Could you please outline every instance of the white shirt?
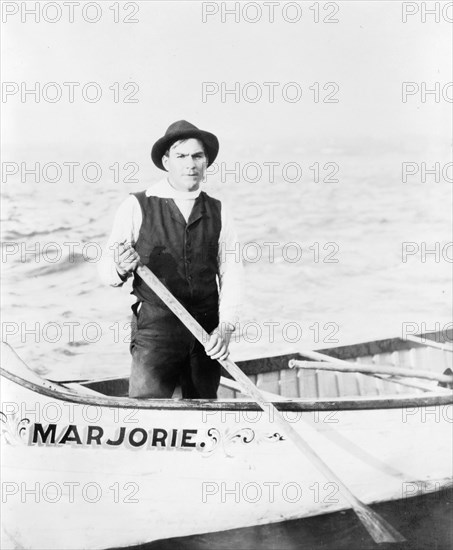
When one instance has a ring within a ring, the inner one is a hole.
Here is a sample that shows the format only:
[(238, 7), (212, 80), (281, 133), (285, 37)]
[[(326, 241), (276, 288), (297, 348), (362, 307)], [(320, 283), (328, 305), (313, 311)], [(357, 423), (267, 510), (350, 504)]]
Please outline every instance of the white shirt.
[[(242, 264), (239, 244), (233, 221), (222, 202), (221, 215), (221, 229), (219, 237), (218, 267), (219, 271), (219, 311), (220, 323), (230, 323), (234, 325), (239, 322), (239, 310), (241, 302), (241, 294)], [(112, 231), (104, 249), (99, 266), (99, 273), (104, 283), (118, 288), (124, 284), (117, 271), (114, 257), (116, 244), (126, 241), (134, 246), (137, 242), (142, 221), (142, 213), (140, 205), (136, 197), (131, 194), (120, 206), (115, 217)], [(186, 192), (176, 190), (168, 182), (166, 178), (146, 189), (146, 197), (172, 198), (187, 222), (196, 199), (200, 194), (201, 189)]]

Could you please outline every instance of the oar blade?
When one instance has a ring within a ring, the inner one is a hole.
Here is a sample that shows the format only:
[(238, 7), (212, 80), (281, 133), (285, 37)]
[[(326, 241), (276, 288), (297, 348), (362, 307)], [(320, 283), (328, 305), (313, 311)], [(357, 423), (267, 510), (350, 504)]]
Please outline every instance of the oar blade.
[(404, 542), (406, 539), (389, 523), (381, 516), (375, 512), (368, 506), (354, 506), (354, 510), (362, 523), (370, 535), (376, 543), (387, 543)]

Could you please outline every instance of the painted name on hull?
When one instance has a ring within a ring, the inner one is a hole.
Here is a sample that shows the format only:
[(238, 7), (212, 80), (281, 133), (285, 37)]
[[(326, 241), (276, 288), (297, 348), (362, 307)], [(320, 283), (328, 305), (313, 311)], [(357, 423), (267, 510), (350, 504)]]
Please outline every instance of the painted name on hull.
[(29, 418), (12, 413), (6, 414), (0, 411), (0, 438), (3, 444), (14, 446), (56, 447), (91, 448), (142, 450), (180, 450), (187, 451), (196, 450), (206, 457), (221, 449), (227, 456), (233, 456), (238, 448), (255, 443), (276, 443), (284, 441), (284, 437), (278, 432), (265, 433), (256, 431), (248, 426), (228, 428), (224, 431), (211, 427), (206, 429), (186, 428), (152, 428), (119, 426), (108, 429), (96, 424), (78, 425), (74, 423), (61, 425), (56, 423), (31, 422)]
[(204, 441), (197, 441), (198, 429), (186, 429), (176, 428), (172, 429), (154, 428), (150, 429), (138, 428), (130, 429), (120, 425), (113, 433), (106, 434), (104, 428), (98, 425), (90, 425), (81, 427), (71, 424), (61, 427), (53, 423), (46, 424), (34, 423), (29, 431), (28, 446), (61, 446), (65, 445), (78, 446), (100, 446), (108, 448), (126, 447), (130, 449), (179, 449), (184, 450), (197, 449), (202, 450), (205, 446)]

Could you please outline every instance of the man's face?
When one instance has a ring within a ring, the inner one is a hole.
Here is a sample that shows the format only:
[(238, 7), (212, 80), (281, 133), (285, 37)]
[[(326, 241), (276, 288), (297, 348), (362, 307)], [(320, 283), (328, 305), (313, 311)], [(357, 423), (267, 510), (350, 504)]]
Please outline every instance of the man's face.
[(202, 143), (197, 139), (191, 138), (179, 143), (172, 145), (167, 156), (163, 156), (163, 165), (168, 172), (168, 178), (171, 185), (176, 189), (182, 191), (194, 191), (198, 189), (205, 175), (207, 164), (207, 160)]

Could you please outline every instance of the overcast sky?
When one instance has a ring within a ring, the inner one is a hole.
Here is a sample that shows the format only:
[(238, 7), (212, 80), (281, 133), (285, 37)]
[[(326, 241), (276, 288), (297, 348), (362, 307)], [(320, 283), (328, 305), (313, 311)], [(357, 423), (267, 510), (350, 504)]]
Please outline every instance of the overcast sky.
[[(222, 24), (220, 12), (202, 21), (202, 2), (138, 2), (137, 24), (113, 23), (112, 1), (103, 1), (101, 21), (91, 24), (82, 20), (80, 7), (75, 9), (73, 23), (67, 22), (67, 13), (56, 23), (20, 22), (20, 13), (10, 16), (3, 28), (2, 76), (4, 81), (35, 83), (58, 82), (63, 88), (63, 97), (58, 103), (36, 102), (30, 97), (22, 104), (17, 93), (2, 104), (3, 143), (34, 149), (56, 145), (76, 151), (95, 146), (148, 148), (172, 121), (185, 118), (201, 127), (210, 129), (230, 142), (246, 143), (251, 139), (267, 139), (274, 143), (289, 138), (304, 141), (373, 138), (394, 141), (424, 136), (437, 141), (449, 141), (451, 133), (451, 104), (443, 99), (437, 104), (431, 95), (424, 104), (419, 93), (409, 97), (406, 104), (401, 101), (402, 82), (426, 82), (428, 87), (439, 81), (441, 89), (451, 79), (451, 26), (442, 16), (438, 24), (432, 16), (423, 24), (419, 13), (402, 23), (402, 2), (337, 2), (339, 24), (313, 23), (314, 13), (308, 8), (314, 2), (303, 2), (300, 22), (288, 23), (283, 19), (281, 4), (275, 8), (275, 22), (270, 24), (267, 8), (258, 23), (234, 22), (231, 16)], [(256, 82), (262, 86), (263, 98), (255, 104), (241, 99), (237, 104), (230, 95), (224, 104), (219, 93), (202, 100), (202, 82), (225, 84)], [(67, 101), (68, 89), (62, 83), (67, 82), (97, 82), (104, 93), (99, 102), (91, 104), (81, 99), (80, 88), (76, 88), (74, 104)], [(315, 103), (310, 88), (315, 83), (336, 82), (338, 103)], [(138, 83), (137, 104), (114, 103), (111, 84)], [(303, 90), (302, 99), (294, 104), (283, 99), (281, 90), (287, 82), (298, 82)], [(274, 104), (269, 102), (263, 82), (277, 82)], [(320, 17), (326, 17), (330, 11), (321, 2)], [(253, 6), (245, 15), (254, 18)], [(288, 10), (287, 17), (295, 17), (295, 11)]]

